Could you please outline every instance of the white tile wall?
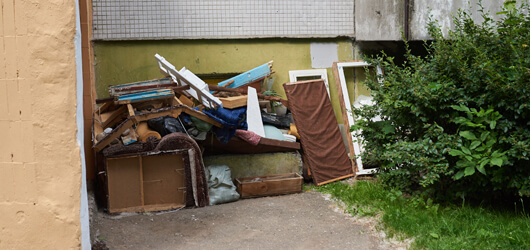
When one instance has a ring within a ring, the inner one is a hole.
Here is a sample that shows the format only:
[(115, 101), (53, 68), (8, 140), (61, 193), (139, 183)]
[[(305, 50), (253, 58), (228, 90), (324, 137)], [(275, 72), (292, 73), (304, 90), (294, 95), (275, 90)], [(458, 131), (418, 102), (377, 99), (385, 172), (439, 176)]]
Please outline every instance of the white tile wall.
[(319, 37), (354, 36), (354, 0), (203, 0), (93, 0), (93, 38), (100, 40), (179, 39), (218, 38), (273, 37)]

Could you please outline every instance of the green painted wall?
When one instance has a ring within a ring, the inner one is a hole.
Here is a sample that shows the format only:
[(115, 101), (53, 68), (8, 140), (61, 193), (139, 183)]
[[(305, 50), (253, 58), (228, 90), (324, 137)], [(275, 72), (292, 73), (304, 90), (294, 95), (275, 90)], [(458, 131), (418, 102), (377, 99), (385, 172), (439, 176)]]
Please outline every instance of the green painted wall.
[[(158, 78), (162, 77), (158, 69), (154, 55), (157, 53), (164, 57), (178, 69), (185, 67), (196, 74), (227, 73), (241, 73), (267, 62), (273, 60), (274, 82), (272, 89), (285, 97), (285, 93), (282, 84), (289, 81), (289, 70), (298, 70), (311, 69), (311, 63), (310, 44), (316, 42), (334, 42), (338, 44), (337, 53), (340, 62), (358, 59), (355, 47), (350, 39), (336, 38), (338, 39), (256, 39), (234, 40), (181, 40), (98, 42), (94, 43), (95, 63), (95, 76), (96, 90), (98, 98), (108, 97), (108, 86)], [(327, 68), (332, 103), (338, 122), (342, 123), (336, 87), (332, 69)], [(359, 79), (364, 70), (357, 70), (355, 76), (353, 70), (345, 72), (352, 103), (355, 96), (366, 91), (357, 91), (362, 88), (353, 84), (354, 79)]]

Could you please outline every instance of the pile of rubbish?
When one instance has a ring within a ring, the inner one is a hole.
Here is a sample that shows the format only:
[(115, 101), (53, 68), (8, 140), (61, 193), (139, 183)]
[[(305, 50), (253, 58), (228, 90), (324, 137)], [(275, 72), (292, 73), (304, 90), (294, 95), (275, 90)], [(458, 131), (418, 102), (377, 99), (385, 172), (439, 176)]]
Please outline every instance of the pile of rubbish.
[(151, 211), (189, 206), (198, 207), (236, 200), (241, 198), (301, 192), (302, 178), (298, 173), (243, 178), (236, 180), (237, 188), (232, 182), (228, 166), (203, 166), (202, 154), (220, 152), (253, 154), (275, 152), (301, 151), (303, 162), (314, 183), (318, 185), (353, 176), (352, 164), (342, 140), (323, 80), (304, 81), (283, 84), (288, 100), (283, 99), (273, 91), (261, 91), (264, 82), (272, 73), (272, 61), (214, 85), (209, 85), (185, 67), (179, 70), (157, 53), (155, 57), (163, 78), (108, 87), (110, 98), (99, 99), (95, 102), (101, 105), (94, 111), (93, 148), (97, 153), (97, 170), (101, 196), (110, 212), (135, 211)]

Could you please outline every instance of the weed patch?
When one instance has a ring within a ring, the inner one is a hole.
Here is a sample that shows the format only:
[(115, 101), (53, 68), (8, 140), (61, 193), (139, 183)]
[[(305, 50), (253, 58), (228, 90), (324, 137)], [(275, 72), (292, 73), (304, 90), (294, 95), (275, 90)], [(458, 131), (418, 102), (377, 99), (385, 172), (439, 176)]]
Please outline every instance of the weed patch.
[(318, 191), (328, 193), (345, 204), (347, 212), (357, 216), (370, 216), (381, 215), (381, 225), (390, 237), (396, 236), (401, 237), (414, 238), (412, 248), (443, 249), (530, 249), (530, 217), (523, 211), (500, 211), (496, 209), (466, 205), (443, 205), (434, 203), (431, 199), (425, 199), (418, 197), (405, 197), (402, 192), (396, 189), (389, 189), (377, 182), (359, 181), (352, 185), (338, 182), (314, 188)]

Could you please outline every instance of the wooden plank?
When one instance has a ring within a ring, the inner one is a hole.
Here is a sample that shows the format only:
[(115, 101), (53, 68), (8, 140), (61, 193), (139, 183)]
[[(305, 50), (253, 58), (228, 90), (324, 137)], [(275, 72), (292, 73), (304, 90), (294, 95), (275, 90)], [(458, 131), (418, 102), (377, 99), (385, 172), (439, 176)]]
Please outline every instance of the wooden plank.
[(184, 105), (184, 103), (179, 99), (175, 96), (173, 100), (173, 105), (171, 106), (180, 105)]
[(186, 105), (190, 107), (194, 107), (194, 103), (191, 99), (184, 95), (181, 95), (178, 99), (185, 105)]
[(231, 88), (236, 88), (250, 83), (268, 76), (272, 74), (271, 70), (273, 61), (264, 64), (233, 77), (222, 82), (218, 83), (218, 86), (225, 86)]
[(317, 186), (325, 185), (326, 184), (340, 180), (348, 178), (355, 176), (355, 174), (351, 174), (349, 175), (341, 176), (341, 177), (330, 180), (325, 181), (317, 184)]
[(189, 85), (185, 85), (187, 86), (182, 86), (174, 87), (173, 90), (174, 92), (178, 92), (188, 90), (191, 88)]
[(100, 114), (100, 121), (104, 129), (114, 125), (118, 122), (125, 116), (127, 111), (127, 107), (125, 106), (121, 106), (116, 110)]
[[(349, 131), (350, 127), (348, 120), (348, 113), (347, 109), (345, 105), (343, 91), (340, 81), (339, 70), (338, 72), (337, 62), (333, 62), (333, 72), (336, 86), (338, 93), (338, 97), (344, 126), (347, 131)], [(350, 158), (355, 157), (354, 147), (353, 144), (352, 137), (347, 134), (347, 141), (349, 152), (349, 154)], [(357, 167), (356, 163), (351, 165), (354, 172), (357, 172)]]
[(131, 128), (134, 123), (131, 119), (128, 119), (125, 121), (116, 128), (114, 129), (112, 133), (108, 135), (100, 141), (96, 142), (96, 143), (93, 147), (96, 152), (100, 151), (110, 144), (113, 140), (117, 138), (126, 130), (130, 128)]
[[(216, 91), (221, 91), (234, 92), (242, 94), (247, 95), (248, 93), (247, 89), (239, 88), (234, 88), (236, 89), (223, 87), (218, 86), (210, 85), (210, 89)], [(269, 100), (274, 101), (281, 102), (284, 106), (289, 107), (288, 100), (283, 99), (279, 97), (268, 96), (258, 93), (258, 97), (261, 99)]]
[(144, 121), (155, 118), (168, 115), (176, 117), (182, 112), (184, 112), (195, 117), (211, 124), (218, 127), (223, 127), (220, 123), (214, 120), (202, 112), (198, 111), (186, 106), (182, 106), (178, 105), (179, 106), (175, 106), (164, 108), (149, 112), (136, 112), (136, 121), (139, 122)]
[(127, 108), (129, 117), (133, 117), (135, 116), (135, 112), (131, 104), (127, 104)]
[(151, 205), (139, 206), (124, 208), (117, 208), (109, 209), (109, 213), (113, 214), (115, 213), (119, 213), (130, 212), (128, 213), (137, 212), (145, 212), (160, 211), (176, 209), (180, 208), (185, 207), (185, 205), (179, 204), (157, 204), (155, 205)]
[(139, 178), (140, 176), (139, 182), (141, 194), (141, 206), (143, 206), (145, 205), (145, 201), (144, 184), (144, 172), (143, 163), (143, 157), (140, 156), (136, 158), (138, 158), (139, 166)]
[(284, 141), (266, 138), (261, 138), (259, 144), (254, 146), (247, 142), (237, 137), (232, 137), (227, 144), (223, 144), (217, 140), (213, 139), (213, 140), (208, 139), (202, 142), (202, 144), (209, 153), (216, 154), (259, 154), (264, 153), (287, 152), (292, 152), (300, 149), (300, 143), (287, 141)]
[(103, 104), (111, 102), (115, 101), (114, 100), (114, 98), (112, 97), (106, 97), (108, 98), (104, 98), (96, 99), (95, 102), (97, 104)]
[(108, 87), (110, 96), (118, 96), (127, 95), (140, 92), (145, 92), (150, 90), (154, 90), (158, 89), (172, 87), (177, 85), (169, 78), (163, 78), (161, 79), (157, 79), (145, 81), (136, 82), (118, 85), (110, 86)]
[(296, 173), (291, 174), (277, 175), (266, 176), (250, 177), (236, 179), (237, 190), (240, 194), (242, 198), (258, 197), (265, 196), (287, 194), (293, 193), (297, 193), (302, 191), (302, 186), (303, 180), (301, 176)]
[(180, 208), (185, 207), (185, 204), (176, 203), (174, 204), (164, 204), (146, 205), (143, 208), (144, 213), (145, 212), (156, 211), (160, 211), (176, 209)]
[[(231, 84), (234, 83), (234, 80), (230, 80), (232, 81), (229, 81), (224, 84), (220, 84), (219, 86), (224, 87), (226, 87)], [(220, 91), (214, 91), (216, 92), (212, 93), (214, 95), (218, 93)], [(223, 104), (224, 106), (224, 103)]]
[(232, 109), (242, 107), (247, 105), (247, 96), (245, 95), (241, 95), (243, 96), (238, 96), (222, 98), (218, 98), (223, 102), (223, 107), (228, 109)]
[(108, 111), (108, 110), (114, 106), (114, 103), (112, 102), (107, 102), (103, 103), (99, 108), (97, 108), (95, 112), (102, 113), (104, 113)]
[(260, 140), (259, 144), (262, 145), (273, 146), (286, 148), (297, 149), (297, 150), (300, 149), (300, 143), (296, 142), (288, 141), (278, 140), (262, 137)]
[(162, 90), (152, 91), (126, 95), (118, 97), (118, 100), (114, 103), (121, 104), (127, 104), (140, 102), (144, 102), (148, 100), (170, 99), (174, 97), (174, 93), (172, 90), (164, 89)]
[(181, 112), (183, 107), (186, 107), (184, 106), (175, 106), (171, 107), (163, 108), (148, 112), (137, 112), (135, 118), (136, 121), (139, 122), (145, 121), (156, 118), (164, 116), (178, 116)]
[(185, 106), (183, 106), (183, 112), (184, 112), (197, 118), (201, 120), (209, 123), (220, 128), (223, 127), (220, 123), (214, 120), (205, 114), (201, 112), (190, 108)]

